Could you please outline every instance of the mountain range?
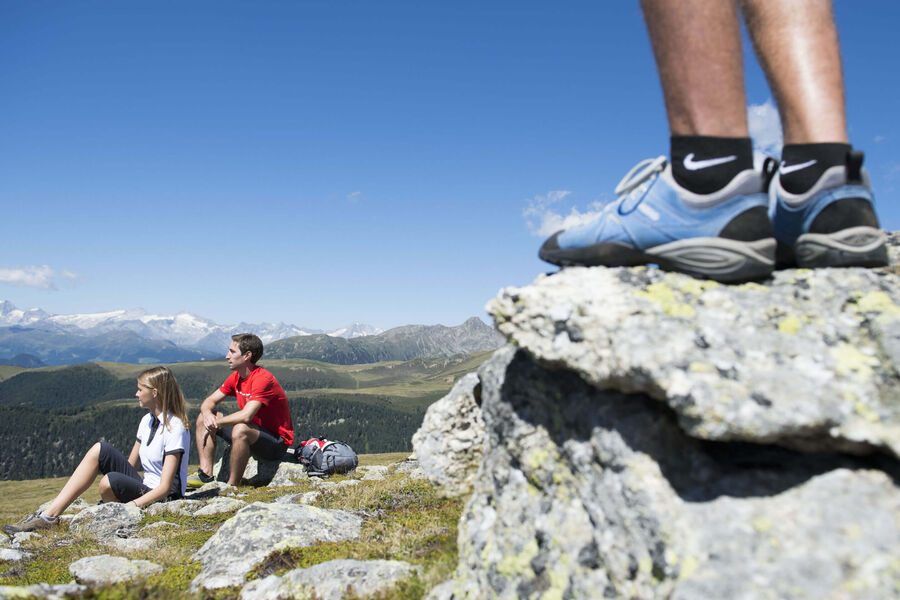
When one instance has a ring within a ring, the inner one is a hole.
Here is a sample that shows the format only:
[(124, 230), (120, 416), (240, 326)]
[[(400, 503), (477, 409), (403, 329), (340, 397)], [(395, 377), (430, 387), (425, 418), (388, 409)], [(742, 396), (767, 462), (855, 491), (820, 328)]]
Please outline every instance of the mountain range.
[(389, 360), (408, 360), (419, 357), (441, 357), (496, 348), (502, 344), (502, 336), (475, 316), (458, 327), (409, 325), (385, 331), (359, 323), (329, 332), (282, 323), (222, 325), (186, 312), (173, 315), (157, 315), (138, 309), (82, 314), (55, 315), (38, 308), (22, 310), (7, 301), (0, 301), (0, 364), (64, 365), (100, 361), (148, 364), (203, 360), (221, 357), (233, 333), (253, 331), (266, 343), (265, 358), (307, 358), (340, 364), (368, 363)]

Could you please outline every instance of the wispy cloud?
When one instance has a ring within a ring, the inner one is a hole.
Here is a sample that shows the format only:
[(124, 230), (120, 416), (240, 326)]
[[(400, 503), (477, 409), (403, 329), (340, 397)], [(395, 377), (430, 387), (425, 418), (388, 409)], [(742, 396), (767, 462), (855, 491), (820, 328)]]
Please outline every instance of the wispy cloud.
[(66, 279), (77, 279), (78, 275), (67, 270), (63, 270), (58, 273), (53, 269), (45, 264), (41, 266), (28, 266), (20, 268), (6, 269), (0, 269), (0, 283), (52, 290), (56, 289), (55, 281), (58, 277), (62, 277)]
[(352, 203), (356, 203), (362, 196), (362, 192), (360, 191), (354, 191), (348, 194), (347, 193), (346, 199)]
[(773, 101), (770, 99), (761, 104), (750, 104), (747, 109), (749, 132), (754, 144), (754, 156), (758, 167), (767, 156), (780, 157), (783, 144), (783, 137), (781, 123), (777, 109)]
[(571, 192), (564, 190), (555, 190), (543, 195), (536, 196), (529, 200), (527, 205), (523, 212), (523, 216), (532, 235), (546, 237), (562, 229), (567, 229), (588, 222), (596, 217), (602, 207), (602, 203), (596, 201), (590, 204), (587, 211), (582, 213), (573, 205), (566, 214), (565, 208), (557, 206), (561, 201), (570, 196)]
[(874, 140), (875, 143), (879, 143), (884, 141), (887, 139), (886, 136), (882, 135), (876, 135), (873, 140)]

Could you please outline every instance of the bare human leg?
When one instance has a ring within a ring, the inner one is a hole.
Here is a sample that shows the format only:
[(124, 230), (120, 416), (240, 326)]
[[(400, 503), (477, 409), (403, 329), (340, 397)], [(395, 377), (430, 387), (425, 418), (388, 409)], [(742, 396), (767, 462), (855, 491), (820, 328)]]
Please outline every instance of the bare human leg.
[(642, 0), (642, 8), (653, 48), (662, 86), (671, 135), (696, 135), (726, 137), (747, 137), (748, 133), (739, 22), (737, 8), (734, 2), (722, 0)]
[(742, 0), (741, 8), (758, 57), (777, 101), (784, 131), (785, 144), (833, 142), (847, 143), (843, 78), (837, 34), (830, 0), (794, 0), (787, 2), (776, 0)]
[(96, 443), (89, 450), (62, 489), (44, 512), (47, 517), (58, 517), (68, 506), (91, 486), (99, 472), (100, 443)]

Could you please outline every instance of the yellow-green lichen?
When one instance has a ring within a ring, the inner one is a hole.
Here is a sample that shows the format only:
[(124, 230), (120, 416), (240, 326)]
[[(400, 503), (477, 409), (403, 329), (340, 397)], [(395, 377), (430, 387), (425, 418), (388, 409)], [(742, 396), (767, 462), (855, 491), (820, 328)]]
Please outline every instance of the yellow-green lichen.
[(889, 315), (896, 315), (900, 316), (900, 306), (894, 303), (888, 294), (883, 291), (879, 290), (869, 292), (857, 299), (856, 304), (856, 310), (859, 312), (874, 312)]
[(525, 546), (519, 554), (505, 556), (497, 567), (498, 572), (502, 575), (507, 577), (521, 574), (532, 570), (530, 564), (533, 559), (537, 556), (539, 549), (537, 541), (533, 538)]
[(550, 456), (549, 451), (545, 448), (538, 448), (528, 453), (526, 457), (525, 464), (528, 468), (528, 469), (533, 471), (539, 469)]
[(877, 359), (871, 356), (866, 355), (857, 348), (847, 343), (843, 343), (831, 349), (831, 355), (835, 362), (835, 368), (839, 376), (845, 376), (853, 374), (858, 380), (863, 381), (870, 379), (873, 375), (873, 367), (878, 364)]
[(857, 414), (866, 420), (872, 423), (879, 421), (880, 417), (878, 413), (874, 410), (869, 407), (861, 401), (857, 401), (854, 406), (854, 410), (856, 414)]
[(689, 369), (690, 372), (699, 373), (712, 373), (716, 371), (715, 367), (709, 363), (697, 362), (690, 362)]
[(691, 316), (696, 312), (691, 305), (681, 301), (672, 288), (664, 283), (654, 283), (647, 286), (646, 290), (642, 291), (635, 291), (634, 295), (652, 302), (659, 305), (668, 316)]
[(691, 577), (696, 571), (699, 565), (699, 561), (693, 556), (685, 556), (685, 560), (681, 562), (678, 578), (681, 579), (686, 579)]
[(772, 526), (772, 522), (768, 517), (764, 516), (757, 516), (753, 521), (753, 527), (756, 531), (761, 533), (769, 530)]
[(843, 528), (843, 534), (848, 538), (856, 540), (862, 538), (863, 533), (862, 527), (857, 523), (852, 523)]
[(708, 289), (719, 286), (718, 282), (710, 280), (701, 280), (690, 277), (683, 277), (677, 284), (678, 289), (684, 293), (698, 296)]
[(801, 320), (795, 315), (789, 315), (781, 320), (778, 325), (779, 332), (787, 334), (795, 334), (802, 326)]
[(645, 556), (639, 560), (638, 564), (638, 568), (639, 572), (646, 573), (650, 573), (653, 567), (653, 563), (651, 557)]

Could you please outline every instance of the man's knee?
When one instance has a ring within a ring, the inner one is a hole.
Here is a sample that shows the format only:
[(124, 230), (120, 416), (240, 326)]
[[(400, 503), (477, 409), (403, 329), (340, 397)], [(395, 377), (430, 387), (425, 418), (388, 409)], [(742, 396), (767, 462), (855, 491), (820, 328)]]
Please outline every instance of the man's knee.
[(232, 440), (236, 440), (247, 441), (254, 436), (252, 435), (254, 431), (253, 428), (246, 424), (242, 423), (237, 423), (239, 424), (234, 425), (231, 432)]

